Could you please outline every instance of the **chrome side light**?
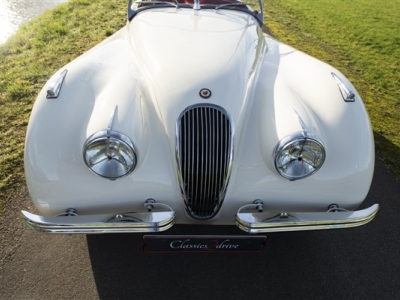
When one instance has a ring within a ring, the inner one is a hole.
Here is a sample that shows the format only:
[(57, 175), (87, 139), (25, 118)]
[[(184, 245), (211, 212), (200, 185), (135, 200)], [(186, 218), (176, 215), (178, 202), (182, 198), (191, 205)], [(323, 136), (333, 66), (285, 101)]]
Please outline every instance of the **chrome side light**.
[(55, 81), (50, 82), (49, 85), (47, 89), (47, 98), (57, 98), (59, 95), (63, 82), (68, 71), (69, 70), (65, 69), (58, 75), (58, 77), (53, 80)]
[(95, 133), (85, 141), (83, 155), (85, 163), (91, 171), (100, 176), (111, 180), (115, 180), (131, 173), (134, 169), (136, 167), (137, 159), (136, 151), (133, 143), (128, 137), (121, 133), (109, 130), (104, 130)]
[(332, 72), (331, 74), (335, 80), (339, 88), (341, 94), (345, 102), (354, 102), (356, 97), (354, 92), (353, 92), (351, 87), (345, 84), (336, 74)]
[(324, 162), (325, 158), (325, 150), (321, 142), (316, 139), (316, 138), (308, 136), (306, 133), (302, 132), (284, 138), (277, 146), (275, 150), (275, 166), (280, 175), (292, 181), (305, 178), (313, 174), (320, 169)]

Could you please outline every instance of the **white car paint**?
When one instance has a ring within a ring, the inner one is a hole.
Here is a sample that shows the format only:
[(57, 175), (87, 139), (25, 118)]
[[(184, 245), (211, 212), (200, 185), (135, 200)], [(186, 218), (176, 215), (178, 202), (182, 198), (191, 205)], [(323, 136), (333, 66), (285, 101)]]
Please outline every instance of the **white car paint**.
[[(239, 208), (261, 198), (267, 210), (304, 212), (325, 211), (332, 202), (346, 209), (355, 209), (366, 198), (372, 178), (374, 166), (374, 144), (370, 122), (361, 98), (356, 92), (356, 102), (345, 102), (331, 73), (335, 73), (345, 82), (349, 84), (346, 78), (337, 70), (264, 34), (254, 17), (244, 12), (223, 10), (196, 10), (185, 8), (154, 8), (141, 12), (121, 30), (56, 73), (68, 69), (59, 98), (46, 99), (47, 84), (41, 91), (33, 108), (27, 134), (25, 153), (25, 168), (28, 187), (32, 200), (42, 215), (53, 216), (73, 207), (83, 214), (116, 213), (123, 211), (143, 211), (143, 201), (149, 198), (168, 205), (176, 212), (176, 223), (234, 224), (234, 217)], [(223, 107), (230, 115), (234, 129), (234, 154), (232, 171), (225, 199), (217, 216), (207, 221), (196, 221), (187, 215), (180, 191), (175, 153), (176, 141), (176, 122), (184, 109), (196, 103), (212, 103)], [(106, 129), (115, 106), (117, 111), (113, 129), (130, 137), (137, 148), (138, 164), (133, 172), (126, 177), (112, 181), (97, 176), (88, 169), (83, 160), (83, 146), (87, 138), (97, 131)], [(318, 137), (326, 148), (326, 160), (321, 169), (306, 179), (291, 182), (279, 175), (274, 166), (274, 149), (282, 138), (304, 130)], [(212, 98), (200, 99), (199, 92), (203, 87), (212, 90)]]

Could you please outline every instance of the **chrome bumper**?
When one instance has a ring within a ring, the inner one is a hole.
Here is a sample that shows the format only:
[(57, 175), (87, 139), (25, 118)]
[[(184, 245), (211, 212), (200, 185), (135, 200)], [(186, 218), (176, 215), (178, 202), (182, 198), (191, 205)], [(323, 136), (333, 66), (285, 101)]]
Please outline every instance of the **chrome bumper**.
[[(82, 234), (104, 233), (153, 232), (159, 232), (164, 231), (172, 227), (175, 222), (175, 211), (159, 212), (133, 213), (92, 215), (72, 216), (61, 216), (49, 217), (36, 215), (26, 211), (22, 211), (23, 216), (28, 226), (34, 230), (51, 233)], [(259, 233), (293, 231), (347, 228), (354, 227), (363, 225), (371, 221), (375, 216), (379, 209), (379, 205), (375, 204), (370, 207), (359, 211), (306, 212), (278, 213), (269, 212), (249, 213), (237, 212), (235, 224), (242, 230), (248, 233)]]
[(46, 217), (33, 214), (26, 211), (22, 211), (23, 216), (29, 227), (37, 231), (52, 233), (81, 234), (106, 233), (150, 232), (158, 232), (167, 230), (174, 225), (175, 219), (175, 212), (171, 211), (165, 212), (132, 213), (114, 214), (71, 216), (66, 216)]
[(236, 225), (242, 230), (249, 233), (258, 233), (277, 232), (292, 231), (315, 230), (328, 229), (347, 228), (359, 226), (363, 225), (371, 221), (375, 216), (379, 209), (379, 204), (375, 204), (370, 207), (362, 210), (356, 211), (312, 212), (274, 213), (270, 212), (254, 213), (242, 213), (240, 212), (236, 214)]

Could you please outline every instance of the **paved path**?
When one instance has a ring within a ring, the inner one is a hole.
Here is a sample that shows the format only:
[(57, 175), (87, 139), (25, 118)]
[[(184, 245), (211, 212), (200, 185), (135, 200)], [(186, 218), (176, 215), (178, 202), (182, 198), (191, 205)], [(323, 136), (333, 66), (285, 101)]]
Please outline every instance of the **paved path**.
[[(267, 249), (261, 254), (218, 254), (152, 255), (141, 252), (141, 236), (128, 234), (80, 236), (63, 236), (45, 235), (27, 230), (17, 218), (19, 208), (30, 206), (25, 190), (21, 192), (22, 203), (6, 208), (13, 213), (0, 219), (1, 229), (0, 298), (5, 299), (166, 299), (253, 299), (400, 299), (400, 184), (378, 160), (373, 185), (365, 205), (380, 203), (382, 208), (374, 221), (367, 225), (355, 229), (268, 234)], [(230, 234), (240, 232), (233, 228), (221, 227), (217, 233)], [(203, 228), (194, 227), (203, 234), (212, 233), (209, 227)], [(185, 228), (175, 227), (168, 233), (183, 233)], [(5, 221), (9, 223), (11, 229), (5, 230)]]

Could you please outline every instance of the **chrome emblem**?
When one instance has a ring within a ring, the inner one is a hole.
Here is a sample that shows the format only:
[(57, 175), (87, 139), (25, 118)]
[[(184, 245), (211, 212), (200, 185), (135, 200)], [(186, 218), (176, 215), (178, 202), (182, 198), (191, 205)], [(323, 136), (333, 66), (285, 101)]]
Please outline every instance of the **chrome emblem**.
[(203, 99), (207, 99), (210, 98), (212, 94), (210, 90), (208, 89), (201, 89), (199, 93), (200, 97), (205, 98)]

